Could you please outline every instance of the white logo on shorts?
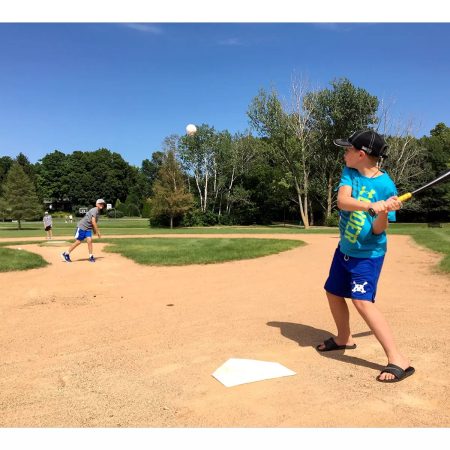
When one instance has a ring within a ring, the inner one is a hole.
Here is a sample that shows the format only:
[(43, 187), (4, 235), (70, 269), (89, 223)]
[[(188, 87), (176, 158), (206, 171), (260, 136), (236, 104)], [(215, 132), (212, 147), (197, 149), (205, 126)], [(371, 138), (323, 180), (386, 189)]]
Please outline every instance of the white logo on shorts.
[(364, 291), (364, 286), (368, 284), (368, 282), (366, 281), (362, 284), (357, 284), (357, 283), (353, 281), (354, 285), (352, 292), (357, 292), (366, 293), (365, 289)]

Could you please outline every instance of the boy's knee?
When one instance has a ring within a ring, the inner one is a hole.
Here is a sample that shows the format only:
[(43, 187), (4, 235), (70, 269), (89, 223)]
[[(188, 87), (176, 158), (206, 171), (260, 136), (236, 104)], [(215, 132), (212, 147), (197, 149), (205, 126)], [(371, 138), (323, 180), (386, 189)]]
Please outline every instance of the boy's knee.
[(364, 311), (371, 307), (373, 304), (374, 303), (370, 300), (354, 299), (352, 299), (352, 301), (355, 307), (358, 311)]

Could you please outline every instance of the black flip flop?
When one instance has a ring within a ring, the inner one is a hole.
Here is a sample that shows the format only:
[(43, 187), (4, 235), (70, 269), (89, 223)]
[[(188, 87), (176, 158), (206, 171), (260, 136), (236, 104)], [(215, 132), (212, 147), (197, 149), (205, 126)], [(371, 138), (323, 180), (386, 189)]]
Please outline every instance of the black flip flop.
[[(411, 366), (405, 369), (405, 370), (398, 366), (394, 364), (388, 364), (381, 372), (379, 376), (376, 378), (378, 382), (389, 383), (398, 382), (412, 375), (416, 370)], [(380, 380), (380, 376), (384, 373), (388, 373), (394, 375), (395, 377), (394, 379)]]
[(315, 347), (318, 352), (324, 352), (337, 350), (354, 349), (356, 348), (356, 344), (350, 345), (338, 345), (335, 341), (333, 337), (328, 338), (330, 339), (324, 341), (325, 348), (319, 348), (321, 344)]

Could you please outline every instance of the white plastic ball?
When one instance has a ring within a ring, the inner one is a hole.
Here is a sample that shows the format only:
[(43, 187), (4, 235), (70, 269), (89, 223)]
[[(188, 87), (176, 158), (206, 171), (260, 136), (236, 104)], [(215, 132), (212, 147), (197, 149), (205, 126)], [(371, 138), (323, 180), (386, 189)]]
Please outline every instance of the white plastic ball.
[(186, 131), (188, 135), (192, 135), (196, 133), (197, 129), (197, 127), (193, 124), (188, 124), (186, 127)]

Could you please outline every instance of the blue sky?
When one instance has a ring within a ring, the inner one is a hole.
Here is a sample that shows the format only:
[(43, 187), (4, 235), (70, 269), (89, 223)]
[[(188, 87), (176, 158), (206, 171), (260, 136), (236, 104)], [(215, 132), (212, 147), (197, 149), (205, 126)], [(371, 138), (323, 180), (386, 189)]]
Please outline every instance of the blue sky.
[(275, 86), (281, 94), (287, 95), (293, 71), (306, 76), (313, 84), (325, 89), (334, 78), (346, 77), (354, 84), (395, 105), (393, 111), (400, 121), (414, 120), (416, 136), (426, 135), (440, 121), (450, 126), (450, 59), (447, 52), (450, 39), (450, 23), (343, 23), (339, 24), (287, 23), (30, 23), (0, 23), (0, 156), (15, 156), (22, 151), (33, 163), (56, 149), (66, 153), (93, 150), (103, 147), (119, 153), (130, 163), (138, 166), (156, 150), (160, 149), (165, 136), (183, 133), (187, 123), (206, 123), (218, 130), (243, 131), (248, 128), (247, 108), (259, 89)]

